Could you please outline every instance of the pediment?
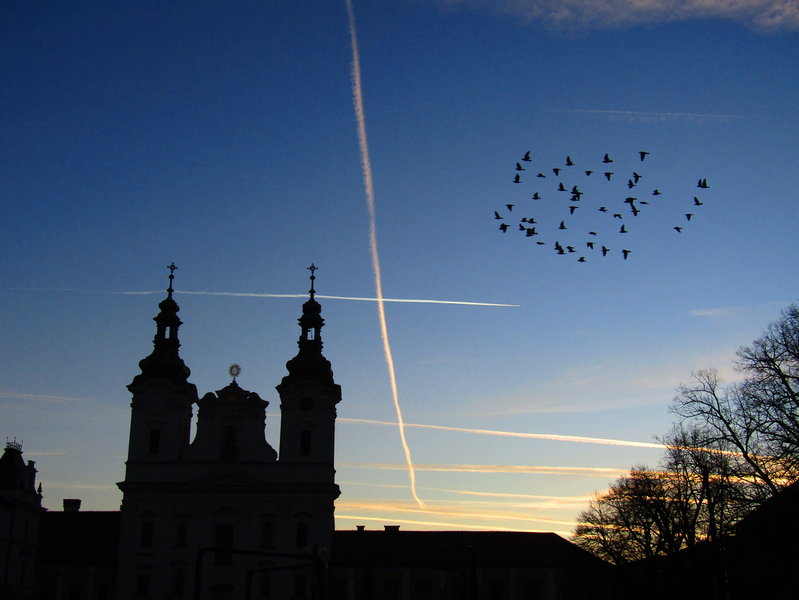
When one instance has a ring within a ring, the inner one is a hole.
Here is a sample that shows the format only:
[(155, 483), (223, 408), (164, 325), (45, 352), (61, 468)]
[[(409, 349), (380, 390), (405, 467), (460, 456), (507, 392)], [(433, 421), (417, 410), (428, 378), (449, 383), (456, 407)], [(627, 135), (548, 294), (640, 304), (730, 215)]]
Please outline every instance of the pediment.
[(188, 487), (241, 487), (262, 486), (264, 482), (231, 466), (226, 466), (206, 474), (185, 483)]

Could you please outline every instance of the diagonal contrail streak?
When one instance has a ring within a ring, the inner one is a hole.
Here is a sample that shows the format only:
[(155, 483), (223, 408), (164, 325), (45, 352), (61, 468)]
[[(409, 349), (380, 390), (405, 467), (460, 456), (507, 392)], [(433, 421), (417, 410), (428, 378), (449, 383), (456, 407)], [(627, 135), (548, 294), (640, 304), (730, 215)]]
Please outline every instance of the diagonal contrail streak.
[[(271, 298), (306, 298), (308, 294), (281, 294), (226, 292), (190, 291), (182, 290), (175, 290), (173, 294), (238, 297)], [(102, 291), (84, 290), (73, 288), (5, 288), (10, 291), (38, 291), (61, 292), (72, 292), (90, 294), (133, 295), (149, 295), (162, 294), (164, 290), (140, 291)], [(399, 299), (383, 298), (382, 302), (409, 303), (436, 304), (497, 307), (521, 307), (517, 304), (512, 304), (443, 300), (411, 299)], [(316, 298), (339, 300), (362, 301), (378, 302), (379, 298), (334, 296), (315, 294)]]
[(424, 509), (424, 504), (417, 495), (416, 491), (415, 474), (410, 451), (405, 437), (403, 420), (399, 403), (393, 361), (388, 338), (381, 282), (380, 268), (377, 250), (373, 183), (367, 143), (361, 84), (361, 78), (359, 58), (352, 0), (346, 0), (353, 58), (351, 74), (354, 104), (358, 129), (358, 137), (368, 206), (370, 226), (370, 248), (375, 277), (376, 294), (382, 339), (390, 378), (393, 398), (398, 420), (399, 430), (407, 464), (411, 486), (411, 493), (420, 507)]

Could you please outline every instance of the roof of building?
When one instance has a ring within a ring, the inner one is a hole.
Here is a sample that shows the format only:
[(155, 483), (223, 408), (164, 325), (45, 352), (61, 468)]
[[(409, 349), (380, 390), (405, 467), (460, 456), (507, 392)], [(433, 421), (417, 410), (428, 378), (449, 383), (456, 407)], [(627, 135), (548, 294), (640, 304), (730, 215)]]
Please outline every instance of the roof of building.
[(394, 528), (385, 530), (367, 530), (359, 531), (339, 530), (334, 532), (330, 567), (363, 567), (369, 560), (374, 561), (374, 566), (446, 566), (468, 567), (471, 560), (471, 552), (467, 547), (474, 548), (477, 566), (481, 568), (501, 567), (536, 568), (586, 568), (601, 567), (608, 564), (554, 533), (487, 531), (400, 531)]
[(100, 512), (88, 511), (74, 512), (46, 512), (41, 515), (37, 551), (37, 563), (74, 564), (89, 564), (93, 565), (116, 564), (120, 530), (121, 512), (117, 511)]

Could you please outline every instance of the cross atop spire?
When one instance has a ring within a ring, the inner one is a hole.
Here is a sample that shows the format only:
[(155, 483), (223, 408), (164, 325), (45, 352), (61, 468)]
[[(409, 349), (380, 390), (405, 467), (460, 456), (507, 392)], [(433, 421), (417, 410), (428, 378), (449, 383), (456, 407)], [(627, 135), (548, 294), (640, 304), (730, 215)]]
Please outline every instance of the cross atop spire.
[(172, 284), (174, 277), (174, 271), (178, 268), (173, 261), (167, 268), (170, 270), (169, 283), (169, 287), (167, 290), (170, 295), (171, 295), (173, 291)]
[(308, 293), (310, 293), (312, 298), (313, 298), (315, 292), (314, 287), (314, 283), (315, 277), (314, 272), (319, 269), (312, 263), (310, 267), (306, 268), (311, 271), (311, 277), (310, 275), (311, 284), (311, 288)]

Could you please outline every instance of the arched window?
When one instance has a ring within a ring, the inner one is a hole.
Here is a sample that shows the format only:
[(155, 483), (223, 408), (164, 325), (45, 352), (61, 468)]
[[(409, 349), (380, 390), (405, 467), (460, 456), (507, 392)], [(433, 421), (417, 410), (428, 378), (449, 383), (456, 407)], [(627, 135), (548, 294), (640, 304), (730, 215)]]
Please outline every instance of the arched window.
[(232, 554), (228, 551), (233, 548), (233, 537), (234, 529), (232, 525), (226, 524), (221, 524), (216, 526), (215, 547), (219, 550), (215, 553), (214, 564), (219, 565), (228, 565), (232, 564)]
[(175, 547), (186, 547), (187, 543), (188, 525), (186, 521), (179, 521), (176, 526), (175, 539)]
[(140, 539), (140, 548), (144, 549), (148, 549), (152, 548), (153, 543), (153, 539), (154, 525), (153, 521), (144, 521), (141, 526)]
[(182, 598), (184, 595), (184, 591), (185, 573), (183, 569), (177, 568), (172, 571), (172, 575), (170, 595), (171, 598)]
[(149, 437), (148, 454), (155, 455), (159, 454), (160, 448), (160, 429), (154, 428), (149, 430)]
[(300, 433), (300, 455), (306, 456), (311, 454), (311, 430), (302, 430)]
[(272, 521), (265, 521), (262, 523), (261, 534), (261, 546), (268, 548), (273, 547), (273, 542), (274, 526)]
[(298, 522), (296, 525), (296, 548), (301, 549), (309, 545), (308, 543), (309, 537), (309, 522)]

